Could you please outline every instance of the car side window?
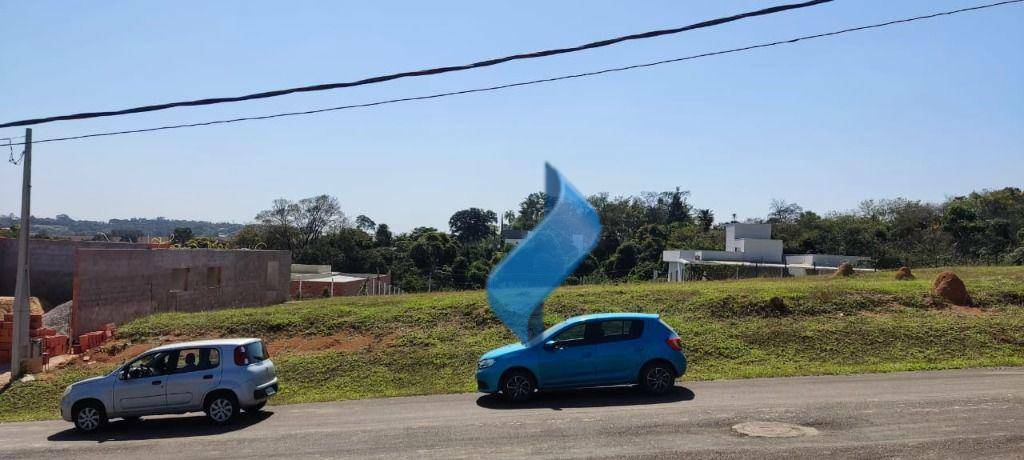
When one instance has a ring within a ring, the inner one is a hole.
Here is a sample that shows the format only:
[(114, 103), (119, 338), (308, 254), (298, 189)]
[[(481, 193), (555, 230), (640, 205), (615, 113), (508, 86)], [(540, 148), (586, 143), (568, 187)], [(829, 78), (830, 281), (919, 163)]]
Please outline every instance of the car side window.
[(579, 345), (585, 343), (586, 323), (580, 323), (562, 331), (553, 339), (558, 346), (570, 346)]
[(185, 349), (179, 350), (174, 373), (185, 373), (216, 368), (219, 364), (219, 350), (212, 348), (195, 348), (191, 349)]
[(125, 366), (124, 377), (127, 379), (134, 379), (152, 377), (164, 375), (170, 373), (170, 360), (175, 352), (169, 351), (164, 351), (150, 354), (139, 358)]
[(596, 343), (626, 340), (637, 338), (642, 334), (643, 322), (638, 320), (609, 320), (596, 323), (588, 330), (588, 340)]

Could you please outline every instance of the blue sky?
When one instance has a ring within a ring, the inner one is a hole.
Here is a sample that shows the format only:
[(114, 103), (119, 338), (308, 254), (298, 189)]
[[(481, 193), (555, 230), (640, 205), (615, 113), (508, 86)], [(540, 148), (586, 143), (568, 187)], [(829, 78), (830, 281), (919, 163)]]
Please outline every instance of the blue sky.
[[(872, 31), (604, 76), (488, 93), (269, 121), (37, 145), (35, 149), (33, 215), (97, 219), (159, 216), (246, 222), (278, 196), (294, 199), (325, 193), (337, 196), (348, 215), (365, 214), (400, 231), (424, 224), (444, 229), (452, 212), (471, 206), (500, 210), (511, 209), (528, 193), (543, 188), (543, 161), (550, 161), (584, 193), (634, 194), (646, 190), (690, 189), (694, 205), (712, 208), (718, 218), (764, 216), (772, 198), (786, 199), (816, 211), (853, 209), (862, 199), (903, 197), (933, 201), (979, 189), (1023, 185), (1024, 171), (1024, 5), (1013, 5)], [(776, 2), (591, 2), (170, 2), (0, 1), (0, 121), (104, 109), (338, 81), (431, 66), (458, 64), (506, 54), (579, 44), (606, 37), (675, 26), (766, 6)], [(340, 105), (491, 85), (663, 59), (978, 4), (972, 1), (838, 1), (822, 6), (570, 55), (502, 65), (486, 69), (270, 100), (37, 126), (36, 139)], [(19, 212), (20, 169), (5, 163), (0, 169), (0, 212)], [(0, 137), (23, 134), (21, 129), (5, 129)]]

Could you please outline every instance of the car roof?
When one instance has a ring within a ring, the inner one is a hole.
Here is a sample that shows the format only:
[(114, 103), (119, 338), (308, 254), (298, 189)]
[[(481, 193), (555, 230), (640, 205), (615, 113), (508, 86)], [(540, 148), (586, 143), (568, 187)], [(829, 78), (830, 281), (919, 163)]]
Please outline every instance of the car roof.
[(177, 349), (199, 347), (224, 346), (238, 346), (261, 340), (256, 338), (226, 338), (224, 339), (217, 339), (182, 342), (166, 344), (149, 350), (150, 351), (159, 351), (173, 349)]
[(657, 319), (661, 316), (659, 314), (643, 313), (636, 313), (623, 312), (619, 313), (603, 313), (583, 315), (570, 318), (565, 321), (568, 322), (578, 322), (592, 320), (626, 319)]

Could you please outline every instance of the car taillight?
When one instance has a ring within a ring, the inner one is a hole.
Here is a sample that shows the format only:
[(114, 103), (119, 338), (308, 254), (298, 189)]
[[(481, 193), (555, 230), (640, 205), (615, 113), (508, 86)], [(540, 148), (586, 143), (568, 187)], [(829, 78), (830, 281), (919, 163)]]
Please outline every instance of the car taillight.
[(677, 337), (673, 337), (668, 339), (667, 338), (666, 342), (671, 348), (677, 351), (681, 351), (682, 347), (681, 338)]
[(241, 366), (248, 365), (249, 363), (245, 347), (243, 346), (237, 346), (234, 350), (234, 360), (235, 364)]

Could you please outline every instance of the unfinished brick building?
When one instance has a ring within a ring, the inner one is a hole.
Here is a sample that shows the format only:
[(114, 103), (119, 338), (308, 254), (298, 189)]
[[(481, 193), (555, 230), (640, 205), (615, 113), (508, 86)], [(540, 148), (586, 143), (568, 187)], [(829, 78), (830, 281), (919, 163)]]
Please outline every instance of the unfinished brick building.
[[(142, 244), (30, 240), (30, 284), (32, 294), (44, 300), (44, 306), (49, 307), (68, 300), (74, 300), (71, 312), (71, 336), (103, 328), (108, 323), (119, 324), (150, 313), (180, 311), (187, 312), (243, 306), (260, 306), (288, 301), (291, 256), (289, 251), (191, 249), (154, 249)], [(17, 251), (16, 240), (0, 238), (0, 295), (12, 295), (15, 286)]]

